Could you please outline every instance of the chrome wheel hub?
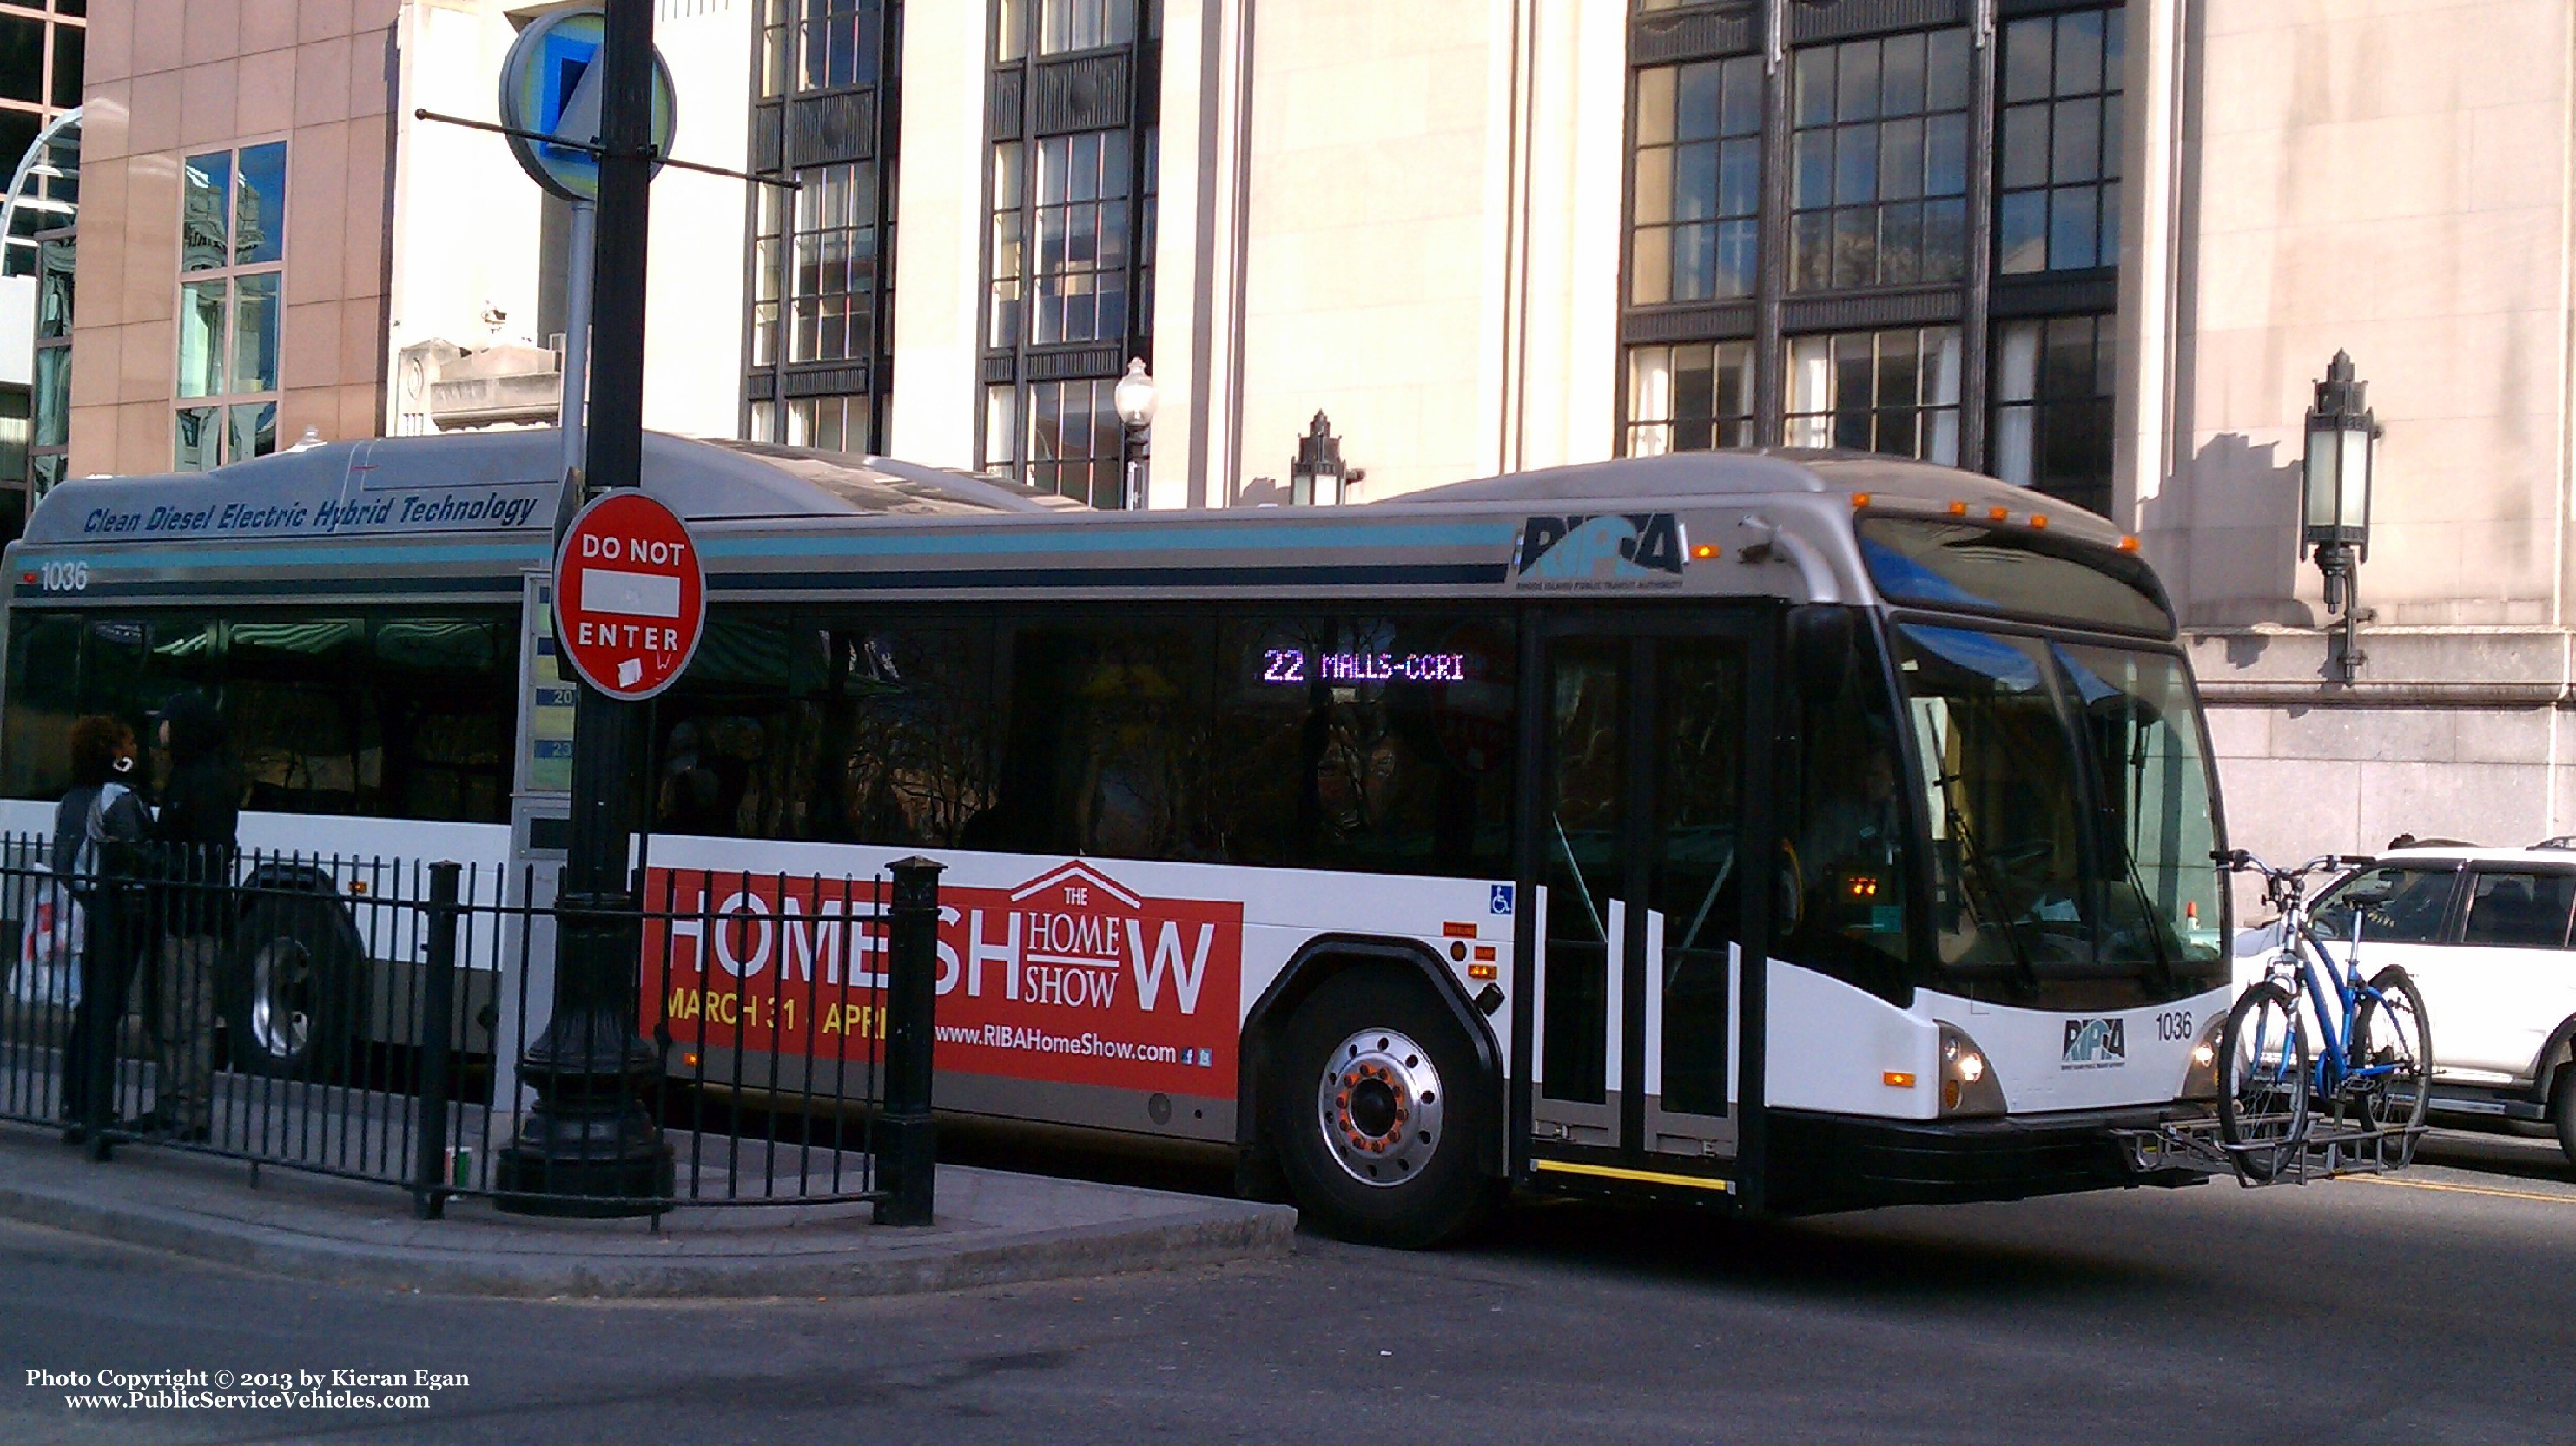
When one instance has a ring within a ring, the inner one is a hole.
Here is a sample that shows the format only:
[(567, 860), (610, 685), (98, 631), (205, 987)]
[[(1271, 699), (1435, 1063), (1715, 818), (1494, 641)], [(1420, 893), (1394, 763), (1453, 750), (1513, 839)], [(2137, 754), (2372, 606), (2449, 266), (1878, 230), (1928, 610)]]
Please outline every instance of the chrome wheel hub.
[(1427, 1051), (1408, 1037), (1392, 1030), (1368, 1030), (1347, 1037), (1329, 1057), (1318, 1088), (1319, 1126), (1329, 1151), (1346, 1172), (1365, 1185), (1395, 1187), (1422, 1173), (1439, 1148), (1445, 1099), (1438, 1073)]
[(263, 947), (254, 958), (249, 981), (249, 1027), (259, 1051), (275, 1059), (288, 1060), (300, 1056), (309, 1036), (310, 1018), (301, 1005), (310, 984), (310, 964), (302, 948), (282, 939)]

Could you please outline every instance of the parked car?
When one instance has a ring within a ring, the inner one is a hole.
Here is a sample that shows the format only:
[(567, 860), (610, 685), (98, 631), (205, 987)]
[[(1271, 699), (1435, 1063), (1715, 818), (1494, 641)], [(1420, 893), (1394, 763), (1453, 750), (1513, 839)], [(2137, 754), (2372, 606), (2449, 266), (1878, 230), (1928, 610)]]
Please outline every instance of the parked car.
[[(2576, 1069), (2570, 1068), (2576, 1013), (2576, 838), (2559, 838), (2524, 849), (2485, 848), (2439, 840), (2393, 850), (2333, 880), (2320, 896), (2313, 918), (2339, 964), (2348, 959), (2357, 916), (2364, 977), (2391, 963), (2407, 968), (2422, 992), (2435, 1069), (2432, 1114), (2452, 1124), (2478, 1120), (2550, 1124), (2572, 1165), (2576, 1163)], [(2236, 950), (2240, 976), (2259, 971), (2277, 939), (2276, 926), (2241, 934)]]

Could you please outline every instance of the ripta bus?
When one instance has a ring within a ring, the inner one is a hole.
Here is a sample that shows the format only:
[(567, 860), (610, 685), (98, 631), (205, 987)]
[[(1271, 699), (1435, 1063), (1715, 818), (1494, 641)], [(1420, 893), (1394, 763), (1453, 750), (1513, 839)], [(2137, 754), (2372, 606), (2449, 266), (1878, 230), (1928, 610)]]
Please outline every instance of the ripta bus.
[[(709, 630), (685, 677), (651, 705), (639, 886), (665, 919), (639, 961), (640, 1029), (683, 1041), (692, 1078), (799, 1079), (847, 1051), (877, 936), (847, 886), (910, 854), (941, 862), (936, 1094), (943, 1112), (1233, 1146), (1248, 1190), (1275, 1186), (1343, 1233), (1408, 1245), (1452, 1235), (1506, 1188), (1652, 1196), (1768, 1213), (2002, 1198), (2200, 1178), (2129, 1142), (2208, 1110), (2212, 1041), (2230, 997), (2218, 789), (2173, 609), (2134, 541), (2102, 520), (1979, 476), (1879, 456), (1796, 452), (1691, 454), (1531, 471), (1346, 507), (1122, 513), (1070, 509), (1007, 483), (871, 457), (650, 436), (643, 485), (689, 520), (708, 570)], [(560, 439), (535, 431), (323, 445), (188, 476), (78, 480), (51, 492), (7, 555), (0, 828), (43, 832), (78, 714), (146, 715), (182, 685), (218, 696), (249, 777), (244, 846), (353, 857), (448, 858), (542, 879), (562, 857), (575, 683), (556, 664), (546, 592)], [(299, 1016), (292, 978), (226, 982), (296, 1028), (235, 1032), (234, 1055), (268, 1069), (344, 1047), (369, 1021)], [(505, 958), (476, 958), (478, 1047), (519, 1035)], [(388, 972), (418, 962), (397, 940), (314, 966)]]

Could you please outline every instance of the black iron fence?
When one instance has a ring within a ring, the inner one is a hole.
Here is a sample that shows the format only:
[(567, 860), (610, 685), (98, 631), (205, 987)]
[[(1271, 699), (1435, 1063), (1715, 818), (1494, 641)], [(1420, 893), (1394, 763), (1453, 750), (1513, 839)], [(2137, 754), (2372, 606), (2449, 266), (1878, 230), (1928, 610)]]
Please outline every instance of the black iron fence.
[(689, 1207), (873, 1202), (882, 1222), (928, 1224), (934, 1179), (930, 1103), (937, 866), (913, 859), (867, 879), (656, 868), (617, 922), (636, 947), (626, 1014), (653, 1065), (630, 1081), (670, 1157), (669, 1184), (638, 1195), (581, 1196), (587, 1150), (633, 1153), (637, 1139), (565, 1140), (521, 1129), (540, 1084), (521, 1064), (550, 1017), (559, 911), (537, 870), (303, 854), (125, 847), (57, 856), (50, 839), (0, 837), (0, 1117), (55, 1126), (103, 1160), (127, 1143), (201, 1153), (399, 1187), (428, 1219), (456, 1196), (492, 1197), (503, 1209), (652, 1216)]

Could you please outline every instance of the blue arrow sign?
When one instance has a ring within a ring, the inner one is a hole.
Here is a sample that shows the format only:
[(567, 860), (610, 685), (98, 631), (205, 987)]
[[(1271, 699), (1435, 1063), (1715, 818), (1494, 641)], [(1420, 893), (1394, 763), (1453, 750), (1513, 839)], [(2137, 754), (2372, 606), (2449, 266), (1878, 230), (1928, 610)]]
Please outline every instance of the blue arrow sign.
[[(597, 199), (598, 157), (583, 147), (599, 143), (602, 78), (595, 63), (604, 39), (605, 15), (597, 9), (548, 13), (522, 31), (503, 62), (498, 107), (503, 125), (556, 138), (553, 142), (517, 136), (507, 138), (515, 158), (542, 187), (578, 201)], [(654, 58), (653, 137), (658, 153), (667, 157), (676, 123), (676, 102), (670, 75), (657, 49)]]

